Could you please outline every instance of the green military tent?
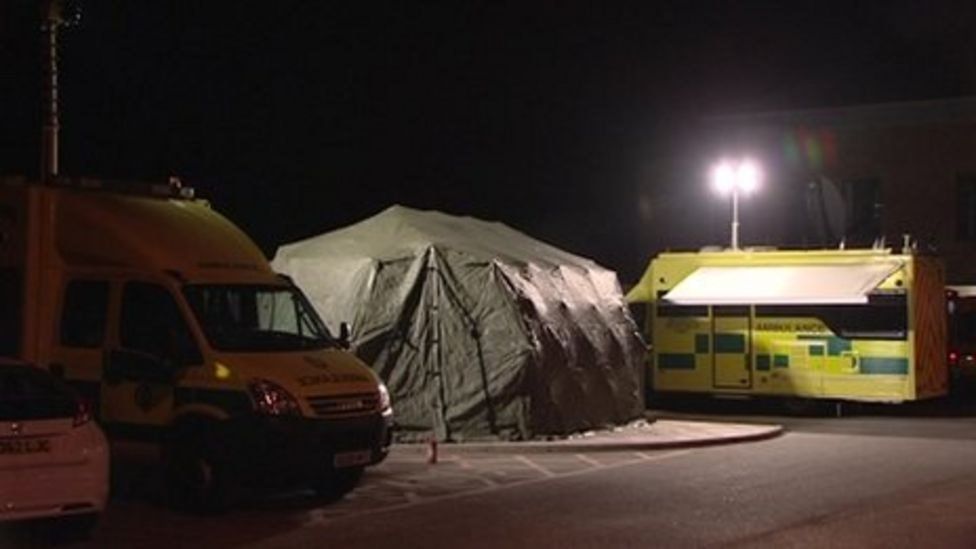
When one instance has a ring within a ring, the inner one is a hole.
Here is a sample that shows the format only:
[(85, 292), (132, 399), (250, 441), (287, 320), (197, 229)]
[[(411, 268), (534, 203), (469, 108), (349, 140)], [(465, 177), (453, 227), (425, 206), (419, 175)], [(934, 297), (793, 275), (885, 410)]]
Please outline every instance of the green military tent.
[(350, 324), (353, 350), (379, 373), (391, 390), (400, 440), (416, 440), (433, 434), (440, 440), (521, 440), (571, 433), (621, 424), (639, 417), (643, 413), (642, 370), (644, 346), (623, 299), (615, 273), (594, 263), (532, 238), (500, 223), (394, 206), (357, 224), (280, 247), (273, 261), (275, 269), (293, 277), (333, 331), (343, 320)]

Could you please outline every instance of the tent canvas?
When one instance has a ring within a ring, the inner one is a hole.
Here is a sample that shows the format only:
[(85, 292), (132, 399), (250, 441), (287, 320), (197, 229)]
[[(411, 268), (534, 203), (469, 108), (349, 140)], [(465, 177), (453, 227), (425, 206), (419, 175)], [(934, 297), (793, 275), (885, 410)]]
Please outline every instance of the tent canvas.
[(560, 435), (625, 423), (643, 414), (642, 367), (645, 348), (627, 308), (615, 274), (592, 261), (560, 250), (499, 223), (395, 206), (359, 223), (279, 248), (273, 262), (275, 269), (293, 277), (331, 328), (349, 321), (354, 351), (377, 371), (391, 390), (400, 439), (415, 439), (433, 434), (440, 440), (529, 439), (546, 435)]

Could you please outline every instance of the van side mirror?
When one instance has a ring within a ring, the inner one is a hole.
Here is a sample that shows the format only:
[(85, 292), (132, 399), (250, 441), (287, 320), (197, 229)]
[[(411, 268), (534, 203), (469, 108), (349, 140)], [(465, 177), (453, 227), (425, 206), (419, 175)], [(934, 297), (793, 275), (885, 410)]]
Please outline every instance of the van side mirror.
[(350, 339), (350, 333), (349, 326), (347, 322), (341, 322), (339, 329), (338, 343), (342, 348), (348, 350), (351, 346)]

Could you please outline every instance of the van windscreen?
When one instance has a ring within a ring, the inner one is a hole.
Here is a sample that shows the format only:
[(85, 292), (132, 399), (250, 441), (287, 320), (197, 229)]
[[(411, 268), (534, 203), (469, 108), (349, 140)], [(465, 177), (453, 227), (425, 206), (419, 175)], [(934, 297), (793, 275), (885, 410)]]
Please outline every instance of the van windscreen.
[(300, 292), (290, 287), (262, 285), (236, 285), (189, 285), (184, 288), (184, 293), (211, 346), (221, 351), (260, 352), (302, 350), (335, 346), (335, 341), (311, 306)]

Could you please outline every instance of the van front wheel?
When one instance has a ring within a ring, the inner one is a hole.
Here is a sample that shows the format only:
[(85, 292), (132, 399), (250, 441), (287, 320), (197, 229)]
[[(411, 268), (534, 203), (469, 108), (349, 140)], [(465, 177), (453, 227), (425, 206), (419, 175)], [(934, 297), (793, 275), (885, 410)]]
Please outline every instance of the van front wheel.
[(171, 506), (179, 510), (201, 514), (216, 513), (225, 510), (228, 505), (229, 468), (219, 460), (215, 459), (212, 452), (208, 452), (204, 444), (198, 439), (181, 438), (173, 441), (168, 451), (165, 464), (168, 496)]
[(328, 501), (337, 501), (356, 487), (364, 473), (364, 467), (355, 467), (351, 468), (330, 471), (314, 482), (312, 487), (318, 496)]

